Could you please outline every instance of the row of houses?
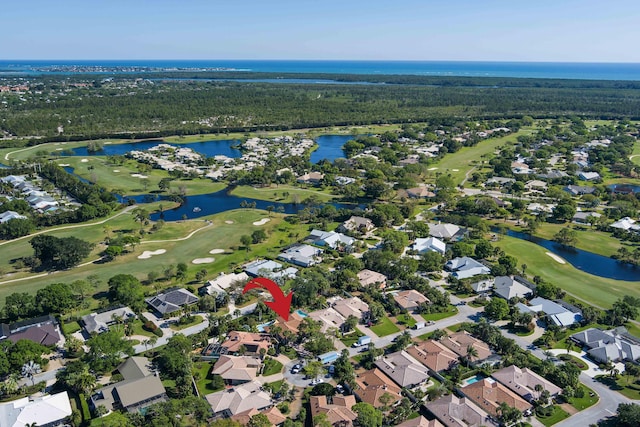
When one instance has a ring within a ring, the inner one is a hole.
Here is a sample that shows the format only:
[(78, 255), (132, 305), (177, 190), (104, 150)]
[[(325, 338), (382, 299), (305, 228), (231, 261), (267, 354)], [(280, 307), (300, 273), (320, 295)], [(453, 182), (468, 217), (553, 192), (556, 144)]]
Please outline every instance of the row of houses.
[(26, 176), (20, 175), (10, 175), (0, 179), (1, 182), (11, 185), (15, 191), (20, 192), (20, 197), (24, 199), (30, 206), (33, 209), (40, 212), (49, 212), (57, 209), (60, 203), (43, 190), (37, 185), (31, 181), (27, 180)]

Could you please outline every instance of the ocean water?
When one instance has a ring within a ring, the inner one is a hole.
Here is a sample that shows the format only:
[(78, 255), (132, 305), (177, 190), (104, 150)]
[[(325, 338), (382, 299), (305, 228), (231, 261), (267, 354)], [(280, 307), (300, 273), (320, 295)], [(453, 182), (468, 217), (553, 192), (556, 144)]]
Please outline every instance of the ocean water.
[(8, 73), (33, 74), (37, 68), (60, 65), (119, 67), (137, 67), (186, 69), (214, 69), (244, 71), (284, 73), (321, 73), (370, 75), (375, 74), (442, 76), (497, 77), (614, 80), (640, 80), (640, 63), (563, 63), (541, 62), (475, 62), (453, 61), (365, 61), (321, 60), (90, 60), (0, 60), (0, 75)]

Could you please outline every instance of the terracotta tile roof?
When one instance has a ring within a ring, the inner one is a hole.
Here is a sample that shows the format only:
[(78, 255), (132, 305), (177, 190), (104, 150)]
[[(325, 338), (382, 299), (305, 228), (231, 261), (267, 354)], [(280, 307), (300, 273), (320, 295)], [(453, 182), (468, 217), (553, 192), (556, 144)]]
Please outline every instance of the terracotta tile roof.
[(358, 375), (356, 378), (356, 383), (358, 387), (355, 391), (356, 395), (363, 401), (372, 405), (377, 408), (383, 406), (379, 398), (388, 392), (394, 399), (388, 404), (392, 404), (402, 399), (400, 386), (399, 387), (380, 370), (376, 368)]
[(477, 405), (492, 416), (497, 416), (497, 409), (501, 403), (505, 403), (512, 407), (516, 408), (521, 411), (532, 408), (530, 404), (519, 396), (498, 382), (490, 378), (486, 378), (471, 384), (461, 389), (462, 392)]
[(413, 356), (418, 361), (433, 371), (437, 372), (451, 368), (458, 363), (458, 356), (438, 341), (430, 340), (415, 345), (408, 348), (407, 352)]

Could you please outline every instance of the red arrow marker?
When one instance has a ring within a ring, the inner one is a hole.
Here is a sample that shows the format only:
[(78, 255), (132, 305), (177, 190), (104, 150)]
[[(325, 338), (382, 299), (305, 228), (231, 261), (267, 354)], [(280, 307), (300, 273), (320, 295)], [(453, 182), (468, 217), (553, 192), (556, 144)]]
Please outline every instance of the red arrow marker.
[(267, 290), (271, 295), (274, 301), (267, 301), (264, 303), (287, 322), (289, 318), (289, 312), (293, 294), (291, 291), (286, 297), (282, 290), (278, 285), (278, 284), (271, 280), (266, 278), (259, 277), (254, 279), (253, 279), (246, 284), (243, 290), (243, 294), (252, 289), (257, 288), (261, 288)]

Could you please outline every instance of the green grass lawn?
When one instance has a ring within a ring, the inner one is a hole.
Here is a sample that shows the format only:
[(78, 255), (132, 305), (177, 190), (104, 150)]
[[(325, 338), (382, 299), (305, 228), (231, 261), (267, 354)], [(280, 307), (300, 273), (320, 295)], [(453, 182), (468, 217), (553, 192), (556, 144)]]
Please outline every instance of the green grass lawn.
[(576, 366), (580, 369), (582, 370), (586, 370), (588, 369), (588, 365), (582, 360), (570, 354), (560, 354), (556, 357), (561, 360), (572, 364)]
[(174, 330), (179, 331), (192, 326), (202, 323), (204, 320), (201, 316), (195, 315), (194, 315), (192, 319), (187, 323), (181, 324), (171, 323), (170, 328)]
[[(583, 384), (580, 384), (580, 386), (584, 391), (584, 396), (581, 398), (574, 397), (569, 399), (569, 403), (575, 408), (579, 411), (581, 411), (593, 405), (598, 402), (599, 398), (597, 394), (594, 391)], [(635, 397), (637, 400), (640, 396)], [(590, 396), (593, 392), (594, 396)]]
[(407, 314), (402, 314), (397, 316), (396, 317), (397, 323), (403, 325), (407, 328), (413, 328), (416, 324), (417, 323), (415, 319), (411, 315)]
[(282, 372), (283, 366), (279, 361), (270, 358), (265, 360), (262, 376), (268, 376), (276, 374)]
[(446, 329), (453, 333), (460, 331), (461, 328), (463, 323), (459, 323), (446, 327)]
[(458, 313), (458, 309), (454, 306), (450, 304), (447, 311), (439, 313), (437, 313), (421, 314), (421, 317), (425, 319), (427, 321), (436, 321), (456, 315)]
[(573, 296), (590, 304), (605, 308), (610, 307), (617, 299), (626, 295), (640, 296), (640, 291), (636, 282), (623, 281), (604, 278), (583, 272), (568, 264), (561, 264), (551, 259), (546, 253), (546, 249), (533, 243), (515, 238), (504, 236), (495, 244), (507, 253), (506, 254), (515, 256), (519, 260), (518, 264), (527, 263), (527, 273), (532, 276), (537, 275), (563, 289)]
[(598, 381), (606, 385), (611, 389), (614, 390), (631, 399), (640, 400), (640, 386), (634, 384), (633, 379), (623, 375), (619, 375), (615, 378), (613, 378), (608, 375), (604, 375), (597, 377)]
[(483, 160), (482, 157), (490, 155), (496, 151), (500, 146), (512, 144), (516, 142), (518, 136), (534, 133), (532, 128), (523, 128), (518, 131), (507, 136), (496, 138), (491, 138), (481, 141), (476, 145), (472, 147), (464, 147), (454, 153), (445, 155), (443, 159), (431, 166), (439, 168), (431, 172), (436, 173), (450, 173), (456, 185), (463, 181), (465, 174), (475, 166), (474, 163)]
[(72, 321), (70, 322), (64, 322), (61, 324), (61, 328), (64, 335), (67, 337), (81, 329), (81, 327), (77, 321)]
[(222, 389), (216, 389), (213, 385), (213, 377), (211, 373), (212, 368), (212, 364), (209, 362), (200, 361), (195, 363), (193, 371), (194, 377), (197, 378), (196, 385), (201, 396), (221, 390)]
[(340, 340), (345, 346), (349, 347), (353, 346), (353, 344), (357, 342), (360, 337), (366, 335), (357, 329), (345, 335), (344, 334)]
[(553, 410), (549, 416), (542, 416), (536, 415), (536, 418), (543, 424), (548, 427), (553, 425), (569, 417), (571, 415), (558, 406), (554, 405), (551, 407)]
[(279, 380), (270, 383), (266, 383), (265, 386), (268, 384), (269, 388), (275, 393), (279, 392), (284, 382), (284, 380)]
[(301, 188), (288, 185), (273, 186), (258, 188), (250, 186), (239, 186), (234, 189), (231, 194), (235, 196), (270, 201), (286, 203), (291, 203), (295, 201), (300, 202), (314, 195), (318, 197), (322, 201), (326, 202), (331, 200), (337, 196), (313, 187), (305, 188)]
[(139, 319), (137, 319), (132, 322), (131, 327), (132, 327), (133, 335), (140, 335), (150, 337), (155, 336), (152, 332), (146, 331), (143, 327), (143, 322)]
[(370, 327), (373, 332), (380, 337), (383, 337), (401, 331), (388, 317), (384, 317), (379, 323), (375, 325)]

